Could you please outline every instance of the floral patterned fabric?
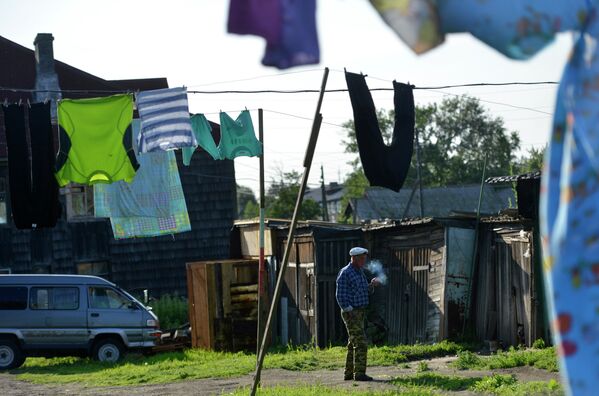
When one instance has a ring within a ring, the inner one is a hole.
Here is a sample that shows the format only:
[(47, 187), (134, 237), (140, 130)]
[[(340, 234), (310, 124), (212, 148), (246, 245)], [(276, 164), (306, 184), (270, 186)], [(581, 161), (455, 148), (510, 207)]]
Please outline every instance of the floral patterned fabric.
[[(545, 275), (555, 340), (560, 356), (561, 369), (567, 391), (576, 395), (596, 395), (599, 372), (599, 58), (596, 51), (599, 28), (597, 13), (598, 0), (436, 0), (436, 12), (429, 13), (427, 23), (436, 23), (441, 36), (446, 33), (467, 32), (509, 57), (517, 59), (529, 58), (551, 42), (557, 32), (568, 31), (577, 32), (574, 48), (559, 87), (552, 131), (543, 169), (540, 213)], [(409, 39), (408, 43), (428, 42), (429, 48), (442, 41), (439, 37), (432, 39), (420, 28), (417, 40)], [(419, 3), (423, 2), (406, 0), (400, 3)], [(409, 44), (417, 52), (415, 44)]]

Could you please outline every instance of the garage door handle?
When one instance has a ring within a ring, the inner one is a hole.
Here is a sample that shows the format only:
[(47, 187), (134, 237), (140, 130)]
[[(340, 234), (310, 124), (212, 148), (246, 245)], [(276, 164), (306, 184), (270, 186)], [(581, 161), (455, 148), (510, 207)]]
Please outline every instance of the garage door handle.
[(99, 317), (99, 313), (91, 313), (91, 316), (94, 317)]

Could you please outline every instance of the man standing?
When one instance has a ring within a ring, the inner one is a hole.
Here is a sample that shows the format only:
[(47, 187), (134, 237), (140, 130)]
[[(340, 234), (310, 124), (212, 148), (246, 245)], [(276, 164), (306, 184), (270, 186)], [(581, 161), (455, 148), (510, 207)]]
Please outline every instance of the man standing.
[(348, 348), (344, 376), (344, 380), (371, 381), (372, 377), (366, 375), (367, 355), (367, 342), (364, 330), (365, 314), (368, 302), (369, 289), (379, 283), (377, 278), (373, 278), (369, 285), (363, 270), (369, 250), (361, 247), (355, 247), (349, 250), (350, 263), (341, 269), (336, 280), (336, 298), (341, 310), (341, 314), (348, 333)]

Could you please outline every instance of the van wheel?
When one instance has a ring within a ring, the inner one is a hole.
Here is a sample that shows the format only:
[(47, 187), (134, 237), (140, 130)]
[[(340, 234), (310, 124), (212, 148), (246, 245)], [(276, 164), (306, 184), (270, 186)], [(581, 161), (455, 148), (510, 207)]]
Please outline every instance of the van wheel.
[(8, 370), (20, 367), (24, 362), (26, 358), (18, 345), (15, 341), (11, 340), (4, 339), (0, 339), (0, 370)]
[(114, 338), (107, 338), (99, 341), (95, 344), (92, 355), (94, 359), (104, 362), (114, 363), (118, 361), (123, 357), (124, 353), (124, 349), (123, 345), (121, 341)]

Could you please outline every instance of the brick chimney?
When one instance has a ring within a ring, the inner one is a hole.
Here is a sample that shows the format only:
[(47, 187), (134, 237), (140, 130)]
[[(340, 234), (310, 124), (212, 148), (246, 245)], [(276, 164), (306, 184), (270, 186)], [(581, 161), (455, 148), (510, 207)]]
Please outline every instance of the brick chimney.
[(36, 65), (36, 74), (35, 89), (43, 91), (38, 91), (33, 94), (33, 99), (37, 102), (42, 102), (48, 99), (52, 100), (52, 119), (56, 120), (56, 110), (57, 100), (62, 97), (61, 92), (47, 92), (50, 91), (60, 91), (58, 77), (55, 70), (53, 48), (53, 42), (54, 38), (51, 33), (38, 33), (34, 41)]

